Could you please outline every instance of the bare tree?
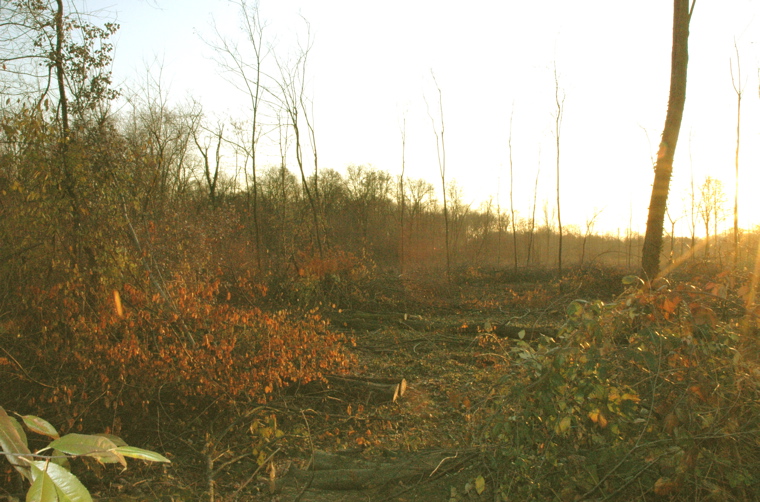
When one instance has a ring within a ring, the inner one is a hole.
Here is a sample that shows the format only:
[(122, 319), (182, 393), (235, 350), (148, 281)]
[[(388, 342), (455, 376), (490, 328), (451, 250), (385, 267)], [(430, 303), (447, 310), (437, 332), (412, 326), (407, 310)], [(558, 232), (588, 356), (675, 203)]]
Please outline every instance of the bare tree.
[(604, 209), (595, 209), (592, 216), (586, 220), (585, 225), (585, 230), (582, 241), (582, 247), (580, 261), (580, 267), (583, 267), (586, 253), (587, 243), (590, 236), (593, 232), (597, 219)]
[(708, 176), (704, 182), (700, 189), (700, 199), (698, 203), (698, 212), (705, 227), (705, 256), (707, 259), (710, 255), (710, 224), (713, 223), (713, 238), (717, 243), (717, 226), (723, 215), (723, 207), (726, 200), (723, 184), (720, 180)]
[(730, 67), (733, 87), (737, 96), (737, 113), (736, 136), (735, 163), (735, 191), (734, 204), (733, 253), (733, 265), (737, 268), (739, 255), (739, 211), (738, 207), (739, 195), (739, 164), (740, 142), (741, 120), (741, 109), (743, 89), (744, 85), (741, 80), (741, 73), (740, 58), (738, 48), (736, 41), (734, 43), (736, 55), (736, 60), (737, 74), (735, 79), (732, 63)]
[(563, 273), (562, 266), (563, 244), (563, 232), (561, 216), (560, 189), (560, 155), (561, 125), (564, 109), (564, 103), (565, 95), (560, 91), (559, 79), (555, 61), (554, 68), (555, 98), (555, 129), (556, 151), (556, 197), (557, 211), (558, 233), (558, 273), (561, 290)]
[(671, 73), (670, 92), (665, 124), (658, 153), (657, 160), (642, 255), (642, 270), (648, 280), (652, 280), (659, 274), (663, 235), (663, 228), (674, 158), (682, 121), (686, 95), (686, 87), (688, 60), (688, 48), (689, 26), (696, 0), (692, 0), (691, 7), (688, 0), (674, 0), (673, 29), (673, 42), (671, 60)]
[(122, 130), (129, 153), (128, 157), (134, 160), (129, 185), (125, 187), (139, 203), (142, 215), (154, 215), (164, 210), (171, 201), (186, 192), (190, 186), (192, 174), (188, 160), (193, 135), (199, 125), (201, 113), (199, 103), (191, 101), (186, 105), (172, 107), (169, 103), (168, 93), (163, 84), (161, 63), (154, 71), (153, 64), (146, 66), (146, 82), (126, 92), (125, 97), (131, 108), (123, 116)]
[(690, 244), (691, 255), (693, 258), (696, 248), (696, 240), (697, 218), (698, 214), (696, 189), (693, 168), (693, 163), (691, 155), (691, 136), (690, 138), (689, 145), (690, 167), (690, 189), (688, 194), (689, 214)]
[[(501, 202), (501, 175), (499, 175), (497, 179), (497, 194), (496, 198), (497, 206), (497, 229), (496, 264), (498, 268), (501, 264), (502, 239), (503, 237), (502, 217)], [(501, 165), (500, 168), (501, 171)]]
[(669, 264), (673, 264), (675, 261), (675, 250), (674, 252), (675, 244), (675, 226), (678, 221), (682, 217), (673, 218), (669, 210), (665, 212), (671, 226), (670, 237)]
[(551, 241), (552, 234), (554, 231), (554, 218), (556, 214), (556, 211), (550, 211), (550, 204), (548, 199), (544, 199), (542, 205), (542, 209), (544, 220), (544, 230), (546, 233), (546, 263), (549, 264), (550, 263)]
[[(490, 198), (482, 203), (476, 217), (483, 222), (478, 230), (480, 243), (477, 246), (473, 254), (473, 262), (478, 262), (481, 256), (483, 251), (486, 247), (486, 243), (491, 232), (492, 224), (492, 215), (493, 197), (488, 197)], [(471, 234), (475, 234), (475, 228)]]
[(279, 72), (279, 79), (275, 83), (279, 91), (277, 98), (279, 99), (282, 111), (287, 121), (284, 125), (292, 130), (297, 164), (299, 169), (302, 187), (311, 209), (313, 225), (314, 237), (320, 257), (324, 256), (322, 237), (319, 220), (319, 214), (316, 196), (309, 185), (305, 171), (305, 166), (303, 154), (303, 138), (301, 126), (305, 87), (303, 80), (305, 76), (305, 67), (311, 45), (307, 44), (305, 48), (301, 46), (301, 49), (292, 62), (288, 64), (276, 57), (276, 61)]
[(514, 102), (513, 107), (510, 117), (510, 128), (508, 142), (510, 173), (510, 204), (511, 220), (513, 243), (514, 271), (517, 272), (518, 268), (518, 258), (517, 235), (515, 214), (514, 201), (514, 178), (513, 174), (514, 172), (512, 142), (512, 129), (514, 113)]
[[(198, 130), (193, 131), (193, 140), (203, 160), (203, 175), (209, 195), (209, 200), (212, 208), (216, 209), (218, 202), (218, 187), (219, 177), (221, 170), (221, 147), (224, 137), (224, 124), (220, 121), (213, 130), (207, 128), (206, 132), (210, 135), (201, 142), (200, 134)], [(216, 143), (215, 151), (212, 164), (210, 156), (209, 150), (215, 139)]]
[(308, 60), (307, 56), (311, 49), (312, 45), (311, 29), (308, 20), (303, 18), (306, 25), (307, 33), (305, 46), (299, 45), (300, 53), (304, 56), (301, 60), (299, 81), (300, 85), (299, 100), (304, 120), (306, 124), (309, 137), (309, 143), (311, 148), (314, 165), (313, 183), (313, 194), (316, 210), (317, 226), (322, 215), (320, 200), (319, 179), (319, 171), (318, 154), (314, 121), (313, 102), (307, 99), (305, 88), (307, 77), (307, 64)]
[(261, 239), (258, 192), (257, 161), (258, 145), (263, 132), (261, 120), (267, 87), (264, 83), (265, 74), (263, 70), (263, 65), (268, 54), (264, 42), (264, 32), (267, 25), (262, 22), (257, 1), (250, 3), (246, 0), (236, 0), (235, 4), (239, 10), (242, 34), (247, 44), (242, 48), (237, 41), (233, 41), (215, 26), (216, 40), (207, 44), (216, 51), (218, 64), (225, 74), (229, 75), (229, 81), (248, 96), (251, 116), (247, 141), (236, 145), (244, 154), (251, 162), (252, 206), (253, 225), (257, 266), (261, 271)]
[(470, 212), (471, 204), (465, 203), (463, 199), (463, 192), (462, 187), (454, 180), (447, 182), (447, 192), (449, 231), (450, 236), (449, 243), (449, 247), (452, 258), (456, 259), (460, 250), (462, 241), (464, 236), (468, 235), (468, 215)]
[(434, 203), (435, 187), (427, 181), (422, 179), (412, 179), (406, 184), (410, 205), (409, 224), (411, 232), (410, 240), (421, 233), (422, 227), (422, 217)]
[(405, 179), (405, 162), (406, 140), (406, 115), (403, 116), (403, 124), (401, 130), (401, 140), (402, 144), (401, 153), (401, 163), (400, 186), (399, 190), (400, 196), (400, 250), (399, 262), (400, 264), (400, 273), (404, 274), (405, 256), (405, 200), (406, 200), (404, 183)]
[(534, 187), (533, 200), (531, 211), (531, 216), (529, 228), (529, 238), (526, 256), (526, 266), (530, 265), (534, 243), (535, 228), (536, 218), (537, 200), (539, 176), (540, 175), (541, 153), (540, 148), (539, 150), (538, 168), (537, 169)]
[(445, 239), (446, 272), (447, 280), (451, 280), (450, 232), (449, 221), (449, 213), (447, 201), (446, 166), (446, 161), (444, 135), (445, 125), (444, 119), (441, 88), (438, 84), (434, 74), (431, 69), (431, 74), (438, 93), (440, 120), (440, 132), (428, 106), (428, 115), (430, 116), (436, 140), (436, 146), (443, 196), (444, 231)]

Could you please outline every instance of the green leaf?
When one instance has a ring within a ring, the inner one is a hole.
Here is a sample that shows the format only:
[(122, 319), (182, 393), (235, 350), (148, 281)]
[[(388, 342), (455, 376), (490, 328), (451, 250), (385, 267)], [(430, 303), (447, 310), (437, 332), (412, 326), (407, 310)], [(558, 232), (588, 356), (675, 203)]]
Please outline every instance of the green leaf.
[(45, 472), (41, 472), (37, 474), (35, 479), (26, 495), (26, 502), (56, 502), (59, 500), (57, 491), (54, 483), (50, 476)]
[(124, 440), (117, 436), (111, 434), (101, 433), (99, 434), (94, 434), (94, 436), (102, 437), (108, 439), (118, 447), (124, 446), (128, 446), (126, 442)]
[(625, 285), (631, 285), (637, 283), (643, 284), (644, 282), (642, 279), (635, 275), (628, 275), (624, 277), (623, 277), (621, 282)]
[(135, 458), (148, 461), (170, 463), (172, 461), (157, 453), (152, 451), (130, 446), (119, 446), (114, 450), (125, 457)]
[(50, 443), (49, 447), (54, 448), (70, 455), (79, 456), (88, 456), (94, 458), (103, 463), (119, 463), (126, 467), (126, 462), (123, 456), (115, 451), (118, 447), (109, 439), (101, 436), (87, 435), (72, 433), (64, 436)]
[[(32, 475), (34, 479), (33, 485), (36, 484), (39, 477), (47, 477), (50, 483), (52, 483), (57, 494), (57, 498), (45, 499), (38, 500), (53, 501), (58, 500), (62, 502), (92, 502), (92, 498), (88, 491), (78, 479), (78, 478), (59, 465), (42, 461), (34, 461), (30, 463), (32, 467)], [(43, 487), (47, 480), (41, 482)]]
[(482, 475), (481, 475), (476, 478), (475, 483), (475, 489), (478, 495), (482, 494), (485, 488), (485, 480)]
[(563, 434), (570, 428), (572, 421), (572, 416), (566, 415), (559, 421), (555, 427), (555, 432), (558, 434)]
[(55, 439), (59, 439), (60, 436), (55, 428), (50, 423), (43, 419), (32, 415), (25, 415), (21, 417), (27, 427), (33, 432)]
[(29, 468), (21, 459), (22, 457), (14, 456), (20, 454), (31, 454), (26, 442), (26, 438), (20, 425), (13, 417), (8, 416), (4, 409), (0, 406), (0, 447), (6, 454), (13, 454), (6, 457), (18, 472), (27, 479), (31, 481), (31, 474)]
[(584, 309), (582, 303), (577, 300), (573, 300), (568, 306), (566, 312), (568, 317), (577, 317), (581, 315)]

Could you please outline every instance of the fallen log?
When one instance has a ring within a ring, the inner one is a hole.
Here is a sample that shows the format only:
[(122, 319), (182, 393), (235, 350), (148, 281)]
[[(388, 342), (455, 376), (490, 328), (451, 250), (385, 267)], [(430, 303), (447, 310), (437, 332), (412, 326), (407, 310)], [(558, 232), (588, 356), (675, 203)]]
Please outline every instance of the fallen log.
[(367, 460), (350, 455), (315, 451), (310, 470), (305, 470), (292, 467), (283, 481), (295, 480), (298, 485), (317, 490), (356, 491), (376, 488), (404, 481), (427, 478), (437, 472), (442, 473), (461, 465), (473, 456), (474, 452), (448, 452), (420, 453), (408, 455), (400, 455), (375, 461)]
[(405, 379), (389, 378), (327, 376), (329, 386), (338, 389), (348, 395), (362, 397), (368, 402), (374, 403), (395, 402), (406, 393), (407, 383)]
[(388, 467), (361, 469), (344, 469), (313, 471), (306, 471), (298, 469), (291, 469), (292, 477), (300, 484), (307, 484), (309, 488), (320, 490), (364, 490), (379, 487), (387, 483), (403, 481), (424, 475), (424, 470), (405, 467), (392, 466)]
[(556, 328), (544, 327), (523, 327), (508, 325), (496, 325), (492, 332), (498, 336), (512, 339), (529, 341), (538, 339), (542, 335), (550, 337), (555, 337), (558, 332)]
[(393, 464), (387, 463), (379, 463), (363, 459), (353, 452), (349, 453), (332, 453), (321, 451), (314, 451), (311, 461), (309, 465), (309, 470), (314, 471), (336, 470), (349, 469), (375, 469), (381, 467), (389, 467)]

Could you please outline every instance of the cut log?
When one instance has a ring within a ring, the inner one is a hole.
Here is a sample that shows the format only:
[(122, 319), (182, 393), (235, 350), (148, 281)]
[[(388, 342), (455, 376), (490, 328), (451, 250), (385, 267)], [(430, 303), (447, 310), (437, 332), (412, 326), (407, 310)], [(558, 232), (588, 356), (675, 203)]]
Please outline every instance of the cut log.
[(425, 474), (423, 470), (416, 470), (407, 466), (391, 466), (378, 468), (360, 469), (344, 469), (313, 471), (305, 471), (298, 469), (291, 469), (293, 478), (301, 484), (308, 484), (309, 488), (320, 490), (362, 490), (379, 487), (387, 483), (396, 482), (415, 478)]
[(396, 402), (405, 392), (407, 388), (407, 383), (405, 379), (396, 379), (361, 377), (351, 377), (329, 376), (327, 378), (329, 386), (336, 388), (349, 395), (362, 397), (367, 402), (375, 403), (392, 402)]
[(292, 467), (282, 482), (288, 485), (294, 481), (299, 486), (315, 490), (356, 491), (378, 488), (391, 484), (430, 477), (434, 473), (442, 473), (456, 468), (470, 461), (478, 453), (474, 452), (441, 452), (401, 454), (372, 461), (357, 456), (340, 453), (331, 453), (315, 451), (310, 471)]
[(369, 461), (362, 458), (355, 454), (350, 454), (332, 453), (321, 451), (314, 451), (309, 470), (316, 471), (352, 469), (374, 469), (393, 466), (389, 463), (381, 463)]

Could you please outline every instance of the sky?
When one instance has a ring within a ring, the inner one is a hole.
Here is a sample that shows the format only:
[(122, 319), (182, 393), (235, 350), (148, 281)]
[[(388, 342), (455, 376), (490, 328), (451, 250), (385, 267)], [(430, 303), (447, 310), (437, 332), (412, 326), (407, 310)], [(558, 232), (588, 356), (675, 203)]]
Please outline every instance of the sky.
[[(597, 212), (596, 231), (644, 231), (653, 176), (652, 159), (657, 150), (667, 108), (670, 73), (672, 2), (661, 0), (622, 2), (605, 0), (455, 1), (441, 0), (260, 0), (260, 15), (267, 24), (265, 35), (284, 55), (306, 34), (304, 19), (308, 20), (313, 38), (307, 89), (313, 104), (320, 167), (344, 171), (348, 165), (368, 164), (396, 175), (401, 173), (401, 124), (406, 116), (405, 176), (426, 179), (441, 186), (433, 119), (438, 120), (438, 94), (431, 74), (441, 89), (445, 129), (446, 176), (462, 186), (463, 201), (476, 207), (490, 199), (508, 211), (510, 187), (510, 128), (514, 205), (519, 216), (529, 217), (537, 175), (540, 222), (544, 199), (555, 208), (557, 179), (555, 69), (563, 108), (560, 130), (560, 191), (563, 224), (581, 227)], [(740, 226), (760, 225), (760, 199), (754, 192), (760, 181), (760, 100), (758, 93), (760, 2), (752, 0), (697, 1), (692, 21), (686, 108), (677, 151), (669, 204), (680, 235), (689, 233), (683, 208), (692, 178), (698, 187), (708, 175), (724, 181), (728, 209), (733, 208), (737, 102), (730, 69), (738, 48), (743, 86), (740, 171)], [(229, 0), (86, 0), (83, 8), (119, 22), (114, 63), (115, 82), (124, 88), (139, 86), (148, 71), (160, 72), (171, 99), (178, 104), (191, 97), (201, 102), (208, 114), (240, 118), (246, 116), (246, 99), (221, 74), (207, 41), (216, 40), (214, 25), (231, 40), (241, 35), (238, 8)]]

